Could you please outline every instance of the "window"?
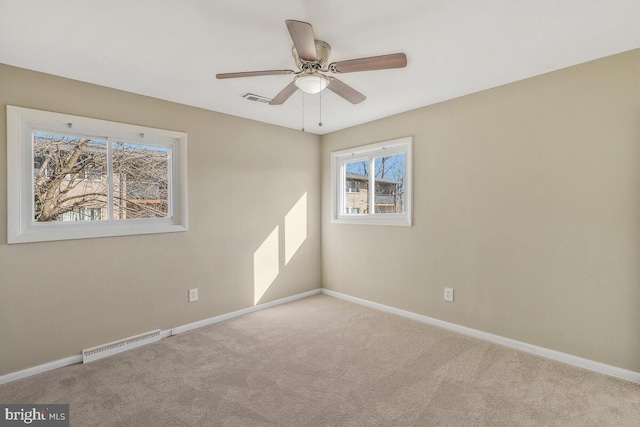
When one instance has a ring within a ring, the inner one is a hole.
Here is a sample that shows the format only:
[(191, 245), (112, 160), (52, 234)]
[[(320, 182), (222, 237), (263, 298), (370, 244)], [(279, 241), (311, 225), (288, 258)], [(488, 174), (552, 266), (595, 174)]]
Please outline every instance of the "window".
[(8, 139), (8, 243), (15, 243), (183, 231), (187, 230), (186, 157), (187, 134), (181, 132), (169, 131), (43, 111), (7, 106)]
[(396, 225), (411, 226), (411, 163), (412, 139), (408, 137), (395, 140), (344, 150), (332, 153), (332, 222), (341, 223)]
[(360, 181), (355, 179), (347, 179), (346, 184), (346, 191), (349, 192), (359, 192), (360, 190)]

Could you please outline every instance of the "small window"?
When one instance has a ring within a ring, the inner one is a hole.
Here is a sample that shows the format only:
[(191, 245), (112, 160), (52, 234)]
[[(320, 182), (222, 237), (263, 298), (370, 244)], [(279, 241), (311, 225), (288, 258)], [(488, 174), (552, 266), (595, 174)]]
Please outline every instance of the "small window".
[(186, 133), (170, 131), (8, 106), (7, 111), (8, 135), (8, 243), (14, 243), (181, 231), (185, 231), (187, 226), (186, 185)]
[(353, 176), (347, 176), (346, 179), (346, 191), (351, 193), (355, 193), (360, 191), (360, 180)]
[(332, 222), (343, 223), (396, 225), (411, 225), (411, 137), (364, 146), (332, 153), (332, 197), (333, 205)]

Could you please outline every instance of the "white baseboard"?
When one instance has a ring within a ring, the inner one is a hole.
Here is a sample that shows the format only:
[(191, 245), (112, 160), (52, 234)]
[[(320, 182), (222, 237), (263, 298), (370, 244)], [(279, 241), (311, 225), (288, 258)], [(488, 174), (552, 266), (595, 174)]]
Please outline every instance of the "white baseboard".
[[(315, 295), (320, 293), (322, 289), (315, 289), (310, 291), (294, 295), (232, 312), (166, 330), (160, 332), (160, 338), (164, 338), (191, 330), (237, 317), (254, 312)], [(18, 371), (0, 376), (0, 385), (66, 366), (72, 365), (83, 361), (82, 354), (79, 354)]]
[(82, 354), (73, 356), (72, 356), (43, 364), (8, 374), (0, 376), (0, 385), (28, 377), (62, 367), (71, 365), (82, 362)]
[(470, 336), (554, 360), (603, 374), (640, 384), (640, 373), (587, 359), (519, 341), (451, 323), (423, 315), (366, 300), (323, 288), (321, 292), (327, 295), (386, 312), (430, 324)]
[[(437, 326), (470, 336), (540, 356), (632, 382), (640, 384), (640, 373), (553, 350), (492, 334), (389, 306), (344, 294), (327, 289), (317, 289), (277, 300), (254, 306), (162, 331), (160, 336), (164, 338), (205, 326), (227, 320), (261, 310), (290, 302), (320, 293), (386, 312)], [(0, 384), (4, 384), (62, 367), (82, 362), (82, 355), (79, 354), (0, 376)]]
[(170, 335), (174, 335), (212, 324), (224, 321), (258, 311), (304, 298), (321, 293), (321, 289), (314, 289), (314, 290), (298, 294), (288, 297), (246, 308), (235, 311), (199, 321), (177, 327), (170, 330)]

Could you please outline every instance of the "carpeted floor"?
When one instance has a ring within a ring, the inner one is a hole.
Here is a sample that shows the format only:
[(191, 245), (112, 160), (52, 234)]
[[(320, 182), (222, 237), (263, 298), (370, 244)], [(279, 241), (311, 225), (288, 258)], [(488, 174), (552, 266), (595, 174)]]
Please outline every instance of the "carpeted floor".
[(140, 348), (85, 365), (78, 364), (0, 386), (0, 403), (70, 403), (72, 426), (404, 426), (640, 426), (640, 386), (489, 343), (323, 295), (319, 295), (185, 333)]

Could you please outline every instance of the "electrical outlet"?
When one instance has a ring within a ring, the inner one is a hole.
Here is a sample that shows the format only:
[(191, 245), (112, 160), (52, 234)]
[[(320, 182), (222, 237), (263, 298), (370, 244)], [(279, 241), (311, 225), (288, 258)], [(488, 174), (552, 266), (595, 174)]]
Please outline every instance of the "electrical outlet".
[(444, 288), (444, 300), (446, 301), (453, 302), (454, 300), (454, 289), (452, 288)]
[(198, 301), (198, 288), (192, 288), (194, 289), (189, 289), (188, 300), (189, 303)]

